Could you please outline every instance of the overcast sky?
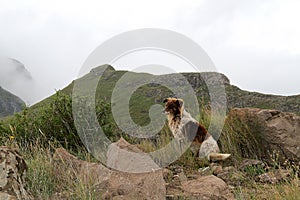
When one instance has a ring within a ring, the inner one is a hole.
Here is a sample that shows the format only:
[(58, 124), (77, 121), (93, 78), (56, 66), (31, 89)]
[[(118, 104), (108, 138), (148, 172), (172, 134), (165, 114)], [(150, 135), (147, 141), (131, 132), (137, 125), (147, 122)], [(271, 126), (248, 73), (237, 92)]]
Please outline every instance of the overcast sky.
[(215, 64), (218, 70), (228, 76), (232, 83), (245, 90), (284, 95), (300, 94), (300, 25), (300, 1), (296, 0), (201, 0), (154, 0), (148, 1), (134, 0), (118, 1), (114, 0), (104, 1), (97, 0), (93, 1), (66, 1), (54, 0), (50, 1), (28, 0), (0, 0), (0, 55), (14, 58), (22, 62), (31, 74), (37, 84), (35, 97), (36, 101), (41, 99), (64, 87), (75, 79), (81, 66), (90, 53), (100, 44), (113, 36), (129, 30), (141, 28), (159, 28), (172, 30), (183, 34), (197, 42), (208, 54)]

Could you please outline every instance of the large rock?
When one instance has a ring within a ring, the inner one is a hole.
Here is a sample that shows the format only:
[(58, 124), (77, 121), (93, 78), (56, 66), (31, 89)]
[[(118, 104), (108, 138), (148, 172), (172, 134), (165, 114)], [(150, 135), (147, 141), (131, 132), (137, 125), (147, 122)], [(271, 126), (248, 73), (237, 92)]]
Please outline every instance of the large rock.
[(178, 168), (174, 169), (174, 167), (172, 171), (165, 171), (165, 179), (167, 183), (166, 186), (167, 190), (167, 194), (166, 199), (170, 200), (185, 199), (194, 200), (203, 199), (226, 200), (235, 199), (234, 195), (231, 191), (227, 183), (221, 179), (213, 175), (211, 175), (213, 168), (217, 166), (222, 167), (219, 165), (211, 165), (213, 166), (207, 167), (210, 172), (210, 175), (202, 175), (201, 173), (197, 173), (185, 175), (185, 172)]
[(181, 189), (183, 190), (184, 196), (188, 197), (190, 199), (203, 199), (228, 200), (235, 199), (234, 195), (233, 194), (229, 189), (226, 183), (221, 179), (215, 176), (211, 175), (209, 176), (199, 176), (197, 179), (188, 181), (182, 184)]
[(65, 149), (59, 148), (56, 151), (53, 157), (53, 166), (58, 178), (62, 181), (69, 180), (67, 181), (73, 180), (75, 184), (78, 181), (91, 188), (96, 194), (98, 199), (165, 199), (165, 183), (163, 177), (162, 170), (155, 171), (147, 173), (127, 173), (109, 169), (99, 163), (93, 163), (80, 160), (68, 153)]
[(5, 147), (0, 147), (0, 200), (29, 200), (33, 198), (27, 190), (26, 185), (26, 180), (25, 182), (26, 176), (27, 166), (25, 162), (22, 157), (16, 149)]
[(120, 171), (131, 173), (141, 173), (155, 171), (160, 169), (160, 168), (147, 153), (145, 153), (135, 145), (132, 145), (122, 138), (121, 138), (116, 142), (111, 144), (108, 149), (107, 156), (107, 166), (113, 169)]
[(277, 110), (272, 110), (252, 108), (236, 108), (231, 110), (230, 115), (239, 119), (249, 127), (254, 133), (259, 143), (262, 152), (264, 152), (262, 156), (269, 161), (273, 158), (279, 159), (278, 162), (283, 162), (287, 159), (295, 161), (300, 163), (300, 117), (295, 114), (291, 113), (281, 112)]

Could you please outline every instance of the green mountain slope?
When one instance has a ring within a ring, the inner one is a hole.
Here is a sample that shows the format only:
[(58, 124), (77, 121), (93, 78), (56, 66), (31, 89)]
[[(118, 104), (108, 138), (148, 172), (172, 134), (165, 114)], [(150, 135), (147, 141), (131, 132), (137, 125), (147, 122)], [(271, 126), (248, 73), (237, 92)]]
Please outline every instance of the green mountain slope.
[[(225, 75), (214, 72), (206, 72), (204, 73), (182, 73), (183, 77), (190, 83), (196, 94), (201, 105), (206, 105), (210, 100), (210, 96), (204, 80), (209, 81), (211, 85), (218, 85), (221, 81), (225, 86), (227, 105), (228, 109), (235, 107), (256, 107), (261, 108), (276, 109), (287, 112), (293, 112), (299, 114), (300, 108), (300, 95), (292, 96), (281, 96), (264, 94), (242, 90), (236, 86), (230, 84), (230, 80)], [(113, 67), (105, 65), (93, 69), (86, 75), (79, 79), (80, 82), (84, 87), (89, 88), (91, 83), (99, 80), (96, 94), (96, 97), (110, 103), (113, 90), (116, 86), (116, 84), (125, 73), (129, 80), (124, 88), (134, 87), (134, 85), (130, 85), (130, 79), (135, 84), (137, 80), (150, 79), (153, 77), (159, 77), (160, 80), (175, 82), (183, 85), (182, 90), (185, 90), (183, 80), (179, 80), (178, 76), (172, 74), (156, 76), (144, 73), (138, 73), (123, 71), (116, 71)], [(130, 99), (130, 112), (134, 121), (140, 124), (146, 124), (150, 120), (148, 116), (149, 109), (153, 104), (161, 103), (164, 98), (170, 96), (174, 96), (171, 90), (159, 84), (151, 83), (139, 87), (132, 95)], [(74, 81), (69, 85), (61, 91), (66, 94), (72, 94), (74, 84)], [(45, 104), (50, 101), (51, 97), (31, 107), (37, 109), (40, 105)], [(98, 78), (101, 74), (103, 67), (108, 67), (100, 79)]]

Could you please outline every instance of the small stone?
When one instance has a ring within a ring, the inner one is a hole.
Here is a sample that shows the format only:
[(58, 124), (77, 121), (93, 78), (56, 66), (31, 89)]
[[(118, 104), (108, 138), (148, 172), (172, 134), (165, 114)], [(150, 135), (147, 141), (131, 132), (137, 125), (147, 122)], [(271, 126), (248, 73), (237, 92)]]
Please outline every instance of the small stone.
[(275, 176), (273, 172), (267, 172), (269, 173), (265, 173), (258, 176), (257, 179), (259, 182), (264, 183), (274, 184), (278, 182), (278, 181)]
[(244, 182), (246, 179), (246, 177), (244, 173), (234, 168), (230, 168), (225, 171), (224, 169), (223, 172), (217, 175), (217, 177), (222, 179), (223, 180), (228, 184), (230, 185), (237, 186)]
[(265, 165), (262, 161), (253, 159), (244, 159), (239, 167), (240, 170), (244, 171), (249, 167), (260, 167), (264, 168), (265, 166)]
[(174, 186), (172, 187), (177, 186), (181, 186), (181, 182), (179, 176), (177, 175), (176, 174), (173, 178), (172, 183), (171, 181), (171, 186)]
[(182, 172), (178, 174), (179, 179), (181, 184), (187, 181), (188, 180), (186, 176), (183, 172)]
[(289, 179), (289, 178), (293, 172), (291, 171), (293, 170), (277, 169), (271, 172), (265, 173), (258, 176), (256, 180), (259, 182), (264, 183), (274, 184), (285, 180)]
[(201, 175), (211, 175), (211, 172), (210, 167), (202, 167), (204, 168), (199, 168), (198, 171)]
[(222, 166), (217, 165), (217, 166), (212, 167), (211, 169), (213, 174), (216, 175), (217, 175), (223, 172), (223, 170)]
[(223, 170), (225, 172), (235, 171), (237, 169), (235, 167), (231, 166), (227, 167), (224, 167)]

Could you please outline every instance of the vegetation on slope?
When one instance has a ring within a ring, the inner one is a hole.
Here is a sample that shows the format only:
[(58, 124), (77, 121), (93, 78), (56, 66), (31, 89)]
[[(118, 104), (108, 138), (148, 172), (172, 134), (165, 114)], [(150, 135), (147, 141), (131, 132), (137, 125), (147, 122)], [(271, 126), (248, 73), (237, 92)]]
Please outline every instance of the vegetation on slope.
[[(55, 177), (51, 168), (51, 155), (56, 147), (64, 147), (82, 159), (90, 160), (92, 159), (82, 144), (74, 124), (74, 120), (72, 112), (72, 99), (71, 95), (73, 86), (71, 85), (61, 91), (59, 91), (50, 98), (30, 108), (27, 108), (10, 119), (0, 122), (0, 132), (1, 134), (0, 145), (6, 145), (20, 148), (22, 153), (24, 154), (29, 166), (29, 173), (28, 171), (30, 189), (36, 198), (43, 199), (50, 198), (53, 193), (60, 191), (66, 191), (82, 199), (93, 199), (90, 190), (79, 183), (76, 186), (72, 185), (62, 185)], [(116, 141), (121, 135), (129, 142), (137, 145), (146, 152), (150, 152), (165, 146), (172, 138), (169, 129), (165, 126), (156, 137), (145, 139), (139, 139), (133, 138), (123, 133), (117, 126), (112, 116), (110, 98), (115, 84), (124, 71), (116, 72), (110, 68), (105, 73), (99, 81), (96, 96), (96, 109), (97, 118), (107, 137), (112, 141)], [(250, 129), (237, 119), (227, 117), (223, 131), (218, 142), (223, 152), (232, 152), (232, 158), (230, 164), (234, 165), (240, 162), (242, 158), (260, 158), (261, 153), (259, 148), (254, 128)], [(139, 88), (133, 94), (130, 100), (130, 110), (134, 121), (142, 126), (149, 122), (148, 112), (151, 105), (162, 102), (162, 98), (166, 96), (173, 95), (171, 91), (166, 88), (159, 85), (149, 84)], [(268, 188), (258, 184), (251, 187), (252, 181), (249, 185), (241, 186), (236, 189), (236, 197), (242, 199), (250, 199), (264, 197), (267, 199), (272, 199), (265, 190), (278, 193), (278, 199), (293, 199), (294, 194), (300, 195), (297, 191), (298, 183), (288, 182)], [(201, 86), (200, 82), (192, 81), (198, 92), (199, 96), (200, 108), (200, 113), (199, 120), (204, 126), (208, 127), (211, 115), (209, 107), (207, 104), (208, 98), (204, 95), (206, 88)], [(192, 172), (196, 171), (201, 167), (206, 166), (208, 162), (196, 160), (191, 151), (187, 151), (182, 157), (171, 165), (178, 165), (183, 166), (187, 172)], [(227, 84), (226, 89), (232, 95), (238, 93), (244, 96), (244, 92)], [(88, 80), (97, 78), (97, 71), (93, 72), (82, 78), (88, 85)], [(248, 196), (244, 193), (250, 194), (256, 191), (262, 193), (261, 196), (252, 195)], [(84, 97), (81, 102), (85, 104)], [(297, 102), (297, 98), (292, 101)], [(191, 78), (195, 75), (189, 75)]]

